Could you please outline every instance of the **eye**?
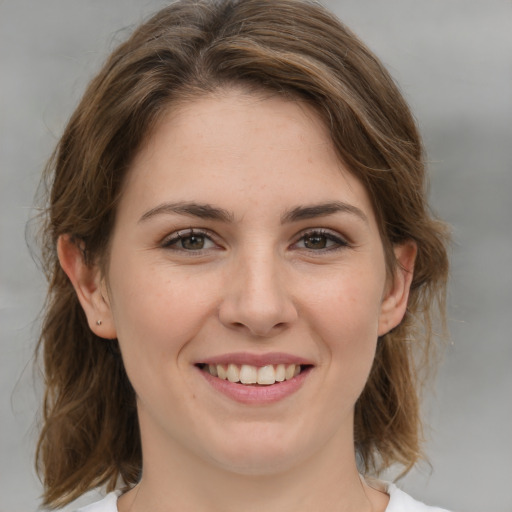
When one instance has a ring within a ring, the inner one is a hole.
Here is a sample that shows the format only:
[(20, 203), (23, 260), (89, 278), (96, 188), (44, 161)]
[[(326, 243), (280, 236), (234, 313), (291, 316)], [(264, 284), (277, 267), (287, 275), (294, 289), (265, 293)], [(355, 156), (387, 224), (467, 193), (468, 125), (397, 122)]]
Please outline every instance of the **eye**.
[(301, 238), (294, 244), (295, 248), (310, 250), (310, 251), (333, 250), (348, 246), (348, 242), (338, 235), (337, 235), (330, 231), (320, 230), (314, 230), (302, 234)]
[(164, 240), (162, 246), (169, 249), (193, 252), (194, 251), (200, 251), (218, 247), (209, 236), (202, 232), (197, 232), (191, 229), (186, 230), (174, 233)]

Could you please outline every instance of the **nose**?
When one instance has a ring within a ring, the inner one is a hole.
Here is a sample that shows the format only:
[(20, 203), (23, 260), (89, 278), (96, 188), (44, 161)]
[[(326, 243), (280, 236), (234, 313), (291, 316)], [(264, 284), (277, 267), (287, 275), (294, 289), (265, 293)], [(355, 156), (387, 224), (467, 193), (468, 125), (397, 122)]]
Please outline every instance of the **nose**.
[(287, 280), (286, 272), (283, 272), (283, 264), (278, 261), (278, 257), (260, 250), (248, 257), (242, 257), (232, 265), (226, 277), (222, 301), (219, 310), (220, 321), (228, 328), (249, 332), (252, 336), (263, 337), (270, 337), (289, 327), (298, 317), (296, 306), (289, 292), (290, 284)]

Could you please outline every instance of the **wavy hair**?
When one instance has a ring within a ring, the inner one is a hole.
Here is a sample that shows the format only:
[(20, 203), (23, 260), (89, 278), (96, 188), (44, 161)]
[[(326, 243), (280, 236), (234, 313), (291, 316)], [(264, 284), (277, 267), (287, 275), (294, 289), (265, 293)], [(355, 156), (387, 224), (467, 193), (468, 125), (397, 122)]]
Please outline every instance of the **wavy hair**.
[(37, 352), (44, 365), (45, 395), (41, 430), (35, 462), (44, 483), (44, 505), (59, 508), (92, 488), (105, 485), (109, 491), (119, 485), (131, 486), (138, 481), (143, 464), (134, 392), (126, 375), (116, 340), (104, 340), (91, 333), (71, 283), (59, 265), (56, 250), (57, 238), (66, 233), (83, 251), (85, 262), (91, 263), (108, 257), (108, 245), (122, 184), (133, 157), (169, 107), (232, 86), (299, 98), (314, 107), (326, 124), (340, 158), (367, 189), (374, 208), (386, 254), (389, 273), (395, 268), (393, 245), (412, 239), (418, 249), (407, 314), (400, 325), (379, 340), (373, 367), (355, 411), (355, 445), (362, 471), (376, 473), (398, 462), (407, 472), (421, 456), (422, 429), (419, 412), (420, 370), (431, 366), (433, 318), (444, 318), (444, 301), (448, 267), (446, 248), (448, 237), (446, 227), (431, 215), (426, 199), (426, 183), (423, 148), (413, 117), (394, 81), (369, 49), (335, 17), (317, 3), (300, 0), (180, 0), (163, 9), (133, 32), (112, 54), (88, 86), (43, 174), (47, 197), (42, 234), (43, 263), (50, 287)]

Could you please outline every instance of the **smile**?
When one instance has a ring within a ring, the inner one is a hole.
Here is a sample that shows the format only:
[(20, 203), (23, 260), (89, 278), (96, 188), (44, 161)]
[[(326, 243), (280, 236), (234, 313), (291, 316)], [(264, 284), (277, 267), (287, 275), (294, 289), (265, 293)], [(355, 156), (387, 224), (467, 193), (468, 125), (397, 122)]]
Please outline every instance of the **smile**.
[(267, 386), (290, 380), (297, 376), (305, 369), (306, 365), (294, 364), (282, 364), (259, 366), (260, 367), (247, 364), (238, 365), (233, 363), (225, 364), (203, 364), (197, 365), (201, 370), (214, 377), (234, 383), (246, 385), (256, 385)]
[(309, 380), (315, 366), (314, 362), (297, 355), (276, 352), (272, 353), (258, 354), (243, 352), (235, 352), (209, 357), (194, 364), (198, 372), (211, 389), (217, 393), (242, 404), (254, 406), (261, 406), (273, 404), (293, 395), (301, 389), (305, 382)]

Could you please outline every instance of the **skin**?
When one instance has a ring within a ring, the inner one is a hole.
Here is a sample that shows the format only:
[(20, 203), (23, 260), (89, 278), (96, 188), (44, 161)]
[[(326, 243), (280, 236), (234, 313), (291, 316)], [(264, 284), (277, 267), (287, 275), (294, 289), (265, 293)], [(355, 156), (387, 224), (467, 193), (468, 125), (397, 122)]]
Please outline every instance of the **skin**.
[[(126, 180), (113, 231), (107, 273), (83, 264), (81, 253), (66, 235), (60, 238), (58, 247), (61, 264), (73, 283), (93, 331), (103, 338), (118, 338), (128, 375), (136, 392), (142, 439), (144, 472), (140, 484), (118, 500), (119, 511), (262, 511), (385, 510), (389, 497), (359, 481), (353, 447), (353, 407), (366, 382), (374, 356), (377, 339), (399, 323), (405, 312), (416, 251), (413, 242), (396, 247), (397, 275), (387, 276), (383, 247), (370, 201), (362, 184), (344, 168), (318, 115), (309, 107), (296, 101), (227, 89), (171, 109), (136, 156)], [(276, 402), (251, 405), (231, 400), (209, 384), (195, 364), (205, 359), (232, 352), (251, 354), (284, 353), (307, 360), (312, 366), (299, 390)], [(204, 218), (204, 214), (168, 207), (185, 202), (220, 208), (226, 218)], [(343, 209), (292, 216), (300, 208), (342, 202)]]

